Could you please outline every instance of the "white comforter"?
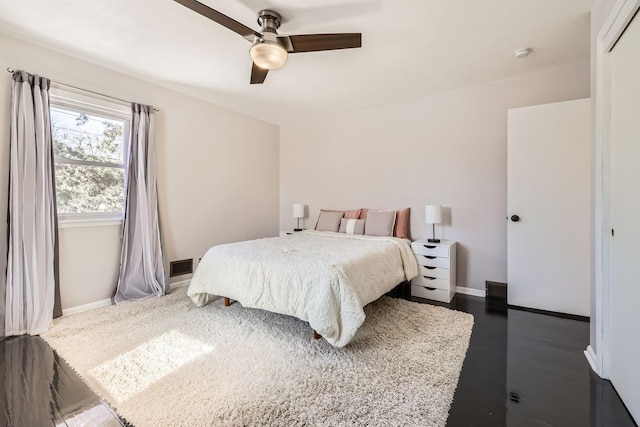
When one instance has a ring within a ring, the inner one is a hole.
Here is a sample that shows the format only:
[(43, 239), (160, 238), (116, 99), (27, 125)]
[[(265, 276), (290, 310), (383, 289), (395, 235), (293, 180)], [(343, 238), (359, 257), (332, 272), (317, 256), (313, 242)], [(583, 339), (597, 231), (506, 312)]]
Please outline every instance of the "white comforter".
[(293, 316), (309, 322), (310, 326), (334, 346), (341, 347), (349, 342), (365, 319), (363, 307), (388, 292), (401, 282), (415, 277), (419, 271), (407, 240), (389, 237), (354, 236), (336, 233), (304, 231), (286, 237), (262, 239), (215, 246), (206, 253), (195, 272), (187, 293), (198, 306), (206, 305), (217, 296), (224, 296), (240, 302), (245, 307), (250, 307)]

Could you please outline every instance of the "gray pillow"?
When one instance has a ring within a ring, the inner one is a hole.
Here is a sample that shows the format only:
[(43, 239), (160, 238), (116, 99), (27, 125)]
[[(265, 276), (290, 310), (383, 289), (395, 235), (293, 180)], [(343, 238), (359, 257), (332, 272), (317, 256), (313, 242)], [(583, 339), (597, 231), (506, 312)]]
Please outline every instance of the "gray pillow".
[(365, 223), (365, 219), (352, 219), (342, 218), (341, 221), (339, 231), (341, 233), (361, 235), (365, 234), (364, 233)]
[(395, 224), (396, 212), (395, 210), (383, 211), (377, 211), (369, 210), (367, 214), (365, 225), (365, 235), (374, 236), (393, 236), (393, 229)]
[(344, 215), (344, 211), (333, 211), (321, 210), (315, 229), (315, 230), (320, 231), (327, 231), (338, 232), (340, 226), (340, 222)]

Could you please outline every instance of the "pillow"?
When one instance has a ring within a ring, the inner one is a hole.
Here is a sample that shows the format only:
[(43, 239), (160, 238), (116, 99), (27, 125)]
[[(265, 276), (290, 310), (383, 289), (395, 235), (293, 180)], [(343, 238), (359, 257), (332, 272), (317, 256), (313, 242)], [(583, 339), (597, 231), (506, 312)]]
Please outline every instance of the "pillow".
[(393, 236), (393, 231), (395, 223), (396, 212), (395, 210), (383, 211), (368, 210), (365, 222), (365, 235), (374, 236)]
[(399, 238), (410, 239), (409, 227), (410, 219), (410, 207), (405, 209), (397, 210), (394, 229), (393, 232), (393, 236)]
[(369, 210), (370, 209), (363, 208), (359, 210), (361, 211), (360, 212), (359, 219), (365, 219), (367, 218), (367, 214)]
[(340, 222), (344, 215), (344, 211), (337, 211), (321, 210), (318, 219), (315, 230), (320, 231), (327, 231), (338, 232), (340, 226)]
[(365, 220), (359, 219), (352, 219), (343, 218), (341, 221), (339, 231), (341, 233), (363, 235), (365, 226)]
[(360, 219), (361, 209), (357, 209), (355, 210), (347, 210), (345, 213), (344, 218), (349, 219)]

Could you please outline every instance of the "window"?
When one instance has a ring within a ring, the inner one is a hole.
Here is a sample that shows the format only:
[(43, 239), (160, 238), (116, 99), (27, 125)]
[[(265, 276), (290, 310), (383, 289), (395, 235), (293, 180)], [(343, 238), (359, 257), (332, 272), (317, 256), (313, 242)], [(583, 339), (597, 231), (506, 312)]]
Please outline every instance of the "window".
[(121, 219), (123, 215), (130, 115), (129, 107), (99, 98), (90, 97), (84, 94), (51, 88), (51, 120), (53, 147), (55, 163), (55, 176), (58, 214), (61, 221), (78, 220), (104, 220)]

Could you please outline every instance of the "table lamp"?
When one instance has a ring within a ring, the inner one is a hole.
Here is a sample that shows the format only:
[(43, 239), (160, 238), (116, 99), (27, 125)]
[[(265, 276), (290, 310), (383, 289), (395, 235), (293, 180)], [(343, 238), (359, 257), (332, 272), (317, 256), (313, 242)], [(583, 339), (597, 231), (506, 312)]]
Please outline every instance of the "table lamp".
[(297, 219), (297, 227), (293, 230), (296, 231), (302, 231), (302, 229), (300, 225), (300, 219), (305, 217), (303, 216), (305, 216), (304, 210), (305, 212), (304, 205), (302, 204), (293, 204), (293, 210), (292, 208), (293, 214), (292, 216)]
[(428, 239), (428, 242), (439, 243), (440, 239), (435, 239), (435, 224), (440, 224), (442, 221), (442, 209), (440, 205), (425, 205), (425, 220), (427, 224), (432, 224), (432, 238)]

